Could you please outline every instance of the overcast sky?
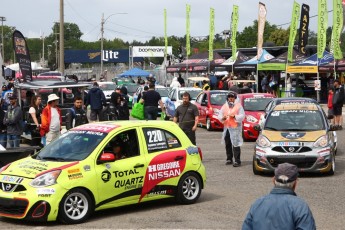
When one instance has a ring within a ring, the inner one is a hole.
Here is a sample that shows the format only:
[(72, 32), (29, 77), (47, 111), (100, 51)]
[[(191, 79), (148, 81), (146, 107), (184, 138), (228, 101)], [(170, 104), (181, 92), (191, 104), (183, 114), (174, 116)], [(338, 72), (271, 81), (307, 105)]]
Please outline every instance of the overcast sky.
[[(205, 36), (209, 34), (209, 14), (211, 6), (215, 11), (215, 33), (220, 33), (225, 30), (229, 29), (232, 9), (233, 5), (239, 5), (239, 26), (238, 30), (242, 31), (244, 27), (253, 25), (253, 21), (258, 19), (258, 5), (259, 1), (255, 0), (138, 0), (64, 0), (64, 21), (77, 24), (83, 34), (82, 40), (89, 41), (95, 41), (101, 38), (101, 19), (104, 12), (105, 24), (104, 38), (109, 39), (116, 37), (130, 42), (134, 40), (141, 41), (146, 41), (154, 36), (159, 37), (164, 35), (163, 10), (167, 9), (167, 30), (168, 36), (174, 35), (180, 37), (184, 36), (186, 31), (186, 4), (191, 5), (191, 14), (190, 31), (192, 37), (201, 36)], [(17, 27), (15, 28), (22, 32), (25, 37), (34, 38), (40, 37), (42, 35), (47, 36), (52, 33), (53, 23), (59, 21), (60, 0), (1, 0), (0, 16), (6, 17), (4, 25)], [(263, 0), (267, 10), (267, 21), (277, 25), (288, 24), (281, 27), (287, 28), (291, 19), (293, 0)], [(297, 0), (301, 5), (304, 3), (310, 6), (310, 16), (317, 15), (317, 0)], [(317, 32), (317, 17), (310, 18), (310, 29)], [(333, 10), (332, 0), (327, 0), (327, 6), (328, 10)], [(329, 13), (329, 26), (332, 26), (332, 13)]]

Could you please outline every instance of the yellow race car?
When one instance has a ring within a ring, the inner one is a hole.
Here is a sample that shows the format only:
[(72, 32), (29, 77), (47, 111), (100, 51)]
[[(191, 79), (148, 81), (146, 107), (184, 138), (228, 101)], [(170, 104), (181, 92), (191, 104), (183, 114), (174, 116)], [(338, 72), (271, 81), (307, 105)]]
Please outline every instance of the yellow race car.
[(192, 144), (186, 135), (175, 123), (168, 121), (110, 121), (106, 122), (86, 124), (72, 129), (42, 149), (38, 154), (17, 161), (0, 168), (0, 216), (11, 218), (44, 221), (51, 221), (58, 220), (68, 224), (76, 224), (85, 221), (94, 211), (142, 202), (166, 198), (175, 197), (178, 203), (189, 204), (197, 201), (206, 182), (206, 175), (205, 168), (202, 162), (202, 153), (200, 149)]

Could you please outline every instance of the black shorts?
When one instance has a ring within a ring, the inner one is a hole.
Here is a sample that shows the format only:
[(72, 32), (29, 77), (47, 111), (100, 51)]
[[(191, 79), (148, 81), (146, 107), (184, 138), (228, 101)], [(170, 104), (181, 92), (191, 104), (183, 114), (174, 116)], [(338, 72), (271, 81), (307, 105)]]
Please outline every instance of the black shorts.
[(342, 106), (333, 106), (333, 114), (336, 116), (342, 115)]

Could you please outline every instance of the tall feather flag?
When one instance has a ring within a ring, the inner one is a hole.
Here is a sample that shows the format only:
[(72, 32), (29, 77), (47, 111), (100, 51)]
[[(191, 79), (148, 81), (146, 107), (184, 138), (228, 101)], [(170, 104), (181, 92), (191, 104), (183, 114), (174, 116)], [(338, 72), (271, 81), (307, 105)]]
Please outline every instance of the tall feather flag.
[(209, 61), (212, 61), (213, 59), (213, 50), (214, 34), (214, 17), (215, 13), (213, 8), (210, 8), (210, 20), (209, 37)]
[(341, 34), (343, 27), (343, 15), (342, 0), (333, 0), (333, 27), (332, 31), (331, 48), (333, 52), (335, 60), (336, 59), (342, 59), (343, 57), (339, 42)]
[(239, 16), (238, 9), (239, 7), (235, 5), (233, 5), (232, 20), (231, 24), (232, 23), (231, 27), (232, 31), (231, 30), (232, 39), (231, 37), (232, 54), (232, 58), (234, 59), (236, 58), (237, 48), (236, 38), (237, 36), (238, 22)]
[(306, 55), (306, 51), (305, 48), (308, 43), (308, 37), (309, 21), (310, 21), (309, 17), (309, 13), (310, 9), (309, 5), (303, 4), (302, 4), (300, 20), (299, 35), (298, 47), (298, 51), (303, 54)]
[(323, 53), (325, 49), (326, 45), (326, 33), (328, 22), (327, 2), (327, 0), (318, 0), (318, 24), (317, 43), (317, 54), (318, 58), (322, 58), (323, 57)]
[(186, 4), (186, 53), (187, 57), (189, 56), (191, 52), (190, 41), (190, 11), (191, 9), (190, 5)]
[(289, 40), (288, 53), (288, 61), (291, 62), (293, 61), (293, 50), (295, 39), (297, 32), (297, 27), (299, 18), (300, 10), (300, 5), (295, 1), (294, 1), (292, 13), (291, 23), (290, 28)]
[(264, 3), (259, 2), (259, 6), (258, 21), (258, 32), (257, 49), (257, 58), (258, 60), (261, 56), (263, 52), (263, 47), (262, 49), (263, 43), (263, 37), (265, 25), (266, 19), (266, 17), (267, 11)]
[(164, 31), (165, 47), (165, 52), (164, 50), (165, 54), (165, 58), (167, 55), (167, 48), (168, 44), (167, 29), (167, 12), (165, 8), (164, 11)]

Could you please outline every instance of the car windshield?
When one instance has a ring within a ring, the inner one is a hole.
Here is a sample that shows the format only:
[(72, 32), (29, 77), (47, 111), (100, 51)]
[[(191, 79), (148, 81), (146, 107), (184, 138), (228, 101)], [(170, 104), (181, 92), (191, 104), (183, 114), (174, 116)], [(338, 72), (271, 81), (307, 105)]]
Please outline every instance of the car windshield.
[(272, 99), (273, 98), (263, 97), (254, 97), (250, 98), (245, 98), (244, 100), (243, 107), (245, 111), (264, 111), (267, 105)]
[(116, 86), (115, 84), (100, 84), (99, 87), (100, 85), (100, 89), (107, 91), (110, 91), (115, 90)]
[(184, 92), (188, 92), (190, 95), (192, 100), (196, 100), (197, 97), (202, 90), (186, 90), (188, 91), (184, 90), (180, 90), (182, 91), (179, 91), (179, 100), (182, 100), (183, 94)]
[(227, 98), (227, 93), (211, 93), (210, 96), (210, 103), (213, 105), (222, 105), (226, 102)]
[(84, 159), (89, 156), (104, 138), (108, 134), (100, 132), (95, 132), (80, 130), (71, 130), (60, 136), (60, 137), (43, 148), (36, 157), (36, 159), (44, 160), (57, 161), (79, 161)]
[(160, 95), (162, 97), (168, 97), (169, 91), (167, 88), (156, 88), (155, 91), (157, 91)]
[(268, 116), (265, 125), (264, 130), (290, 131), (309, 131), (324, 130), (325, 126), (323, 118), (321, 112), (316, 110), (283, 110), (281, 111), (272, 111)]

